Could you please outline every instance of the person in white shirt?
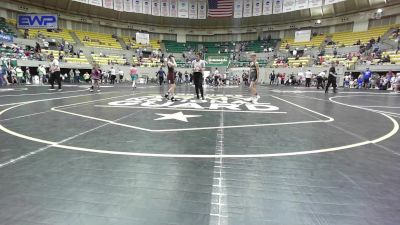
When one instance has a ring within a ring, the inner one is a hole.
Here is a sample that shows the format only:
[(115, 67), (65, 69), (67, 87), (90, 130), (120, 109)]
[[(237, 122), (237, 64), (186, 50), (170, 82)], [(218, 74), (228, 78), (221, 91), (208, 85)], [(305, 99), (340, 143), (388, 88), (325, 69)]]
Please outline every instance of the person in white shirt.
[(205, 66), (205, 61), (201, 59), (201, 57), (200, 53), (198, 53), (196, 54), (196, 58), (192, 63), (193, 73), (193, 77), (197, 99), (200, 99), (199, 92), (199, 90), (202, 98), (203, 101), (204, 99), (203, 82), (203, 73)]
[(78, 83), (80, 82), (80, 72), (77, 68), (75, 71), (75, 82)]
[(393, 85), (394, 87), (394, 91), (400, 93), (400, 73), (397, 73), (396, 76), (396, 78)]
[(54, 82), (57, 81), (58, 85), (58, 91), (62, 91), (61, 84), (61, 79), (60, 70), (59, 61), (53, 56), (52, 56), (49, 58), (53, 61), (50, 64), (50, 70), (49, 68), (50, 74), (50, 80), (51, 88), (48, 90), (54, 90)]
[(124, 78), (124, 73), (120, 68), (118, 72), (119, 78), (119, 83), (123, 83), (122, 82)]
[(326, 73), (325, 73), (326, 71), (322, 71), (317, 75), (316, 80), (317, 78), (317, 89), (324, 88), (323, 82), (325, 75), (326, 77)]
[(46, 70), (44, 66), (45, 65), (39, 65), (38, 70), (37, 68), (37, 72), (39, 77), (39, 84), (42, 85), (43, 85), (43, 79), (46, 74)]
[(310, 87), (311, 83), (312, 74), (311, 70), (307, 70), (305, 73), (306, 83), (306, 87)]
[(110, 82), (111, 84), (115, 84), (116, 76), (116, 71), (112, 66), (109, 72), (110, 72)]
[(303, 71), (299, 71), (297, 77), (298, 81), (298, 85), (302, 85), (304, 77), (304, 72)]
[(218, 86), (219, 84), (220, 74), (217, 68), (215, 68), (215, 70), (213, 74), (215, 83), (215, 86)]

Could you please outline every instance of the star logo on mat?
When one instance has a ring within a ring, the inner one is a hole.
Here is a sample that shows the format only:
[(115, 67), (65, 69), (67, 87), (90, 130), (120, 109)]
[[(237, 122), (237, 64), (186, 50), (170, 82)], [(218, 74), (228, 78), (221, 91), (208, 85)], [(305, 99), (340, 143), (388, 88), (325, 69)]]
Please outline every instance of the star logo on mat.
[(161, 117), (153, 120), (176, 120), (186, 122), (188, 122), (188, 119), (186, 118), (190, 118), (201, 117), (201, 115), (185, 115), (181, 112), (176, 112), (178, 113), (168, 114), (163, 114), (155, 113), (158, 115), (163, 117)]

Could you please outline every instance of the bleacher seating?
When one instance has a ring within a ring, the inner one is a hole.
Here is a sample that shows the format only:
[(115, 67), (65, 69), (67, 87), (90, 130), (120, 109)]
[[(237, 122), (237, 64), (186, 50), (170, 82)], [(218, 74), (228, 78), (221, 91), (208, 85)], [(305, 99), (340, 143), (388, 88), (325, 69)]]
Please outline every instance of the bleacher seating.
[[(207, 53), (213, 54), (230, 52), (235, 49), (235, 47), (232, 42), (193, 42), (179, 43), (175, 41), (163, 41), (163, 42), (168, 53), (182, 53), (188, 51), (198, 51), (201, 45), (204, 49), (207, 49)], [(248, 52), (255, 52), (257, 53), (264, 52), (264, 50), (270, 48), (274, 48), (278, 40), (276, 39), (271, 39), (270, 41), (266, 41), (258, 40), (248, 42), (244, 50)]]
[(11, 29), (11, 25), (12, 27), (13, 23), (16, 23), (15, 20), (11, 20), (9, 19), (7, 20), (3, 18), (0, 18), (0, 30), (2, 30), (5, 34), (9, 34), (10, 35), (15, 36), (15, 34), (13, 30)]
[[(365, 44), (369, 42), (371, 38), (375, 38), (375, 41), (380, 35), (381, 37), (390, 29), (391, 25), (386, 25), (388, 26), (383, 26), (370, 29), (368, 31), (356, 32), (341, 32), (333, 33), (331, 36), (332, 41), (338, 46), (349, 46), (354, 45), (359, 39), (361, 43), (361, 44)], [(332, 46), (328, 46), (326, 47), (330, 47)]]
[(122, 65), (126, 64), (127, 60), (128, 59), (124, 59), (123, 56), (119, 55), (111, 55), (101, 56), (98, 54), (92, 54), (92, 59), (93, 57), (94, 62), (100, 65), (117, 64)]
[[(86, 57), (82, 54), (81, 54), (79, 58), (75, 57), (70, 57), (64, 56), (64, 57), (63, 61), (69, 63), (86, 64), (88, 64), (89, 63)], [(59, 55), (60, 52), (56, 50), (50, 50), (42, 49), (42, 53), (48, 56), (48, 55), (53, 54), (54, 57), (58, 59)]]
[(276, 45), (278, 41), (277, 39), (272, 39), (269, 41), (261, 41), (263, 40), (250, 41), (248, 45), (246, 46), (245, 51), (250, 52), (254, 52), (259, 53), (264, 52), (265, 49), (271, 48), (275, 48)]
[(384, 52), (383, 51), (382, 56), (389, 56), (390, 58), (390, 62), (394, 64), (400, 65), (400, 53), (399, 51), (396, 55), (396, 51), (386, 51), (388, 52)]
[(326, 55), (324, 56), (323, 57), (325, 62), (329, 65), (329, 63), (333, 61), (346, 66), (347, 67), (349, 67), (355, 65), (357, 61), (357, 57), (353, 56), (351, 60), (346, 59), (348, 58), (342, 57), (336, 57), (333, 55)]
[(0, 54), (1, 54), (5, 57), (13, 57), (15, 55), (14, 51), (10, 48), (6, 48), (0, 47)]
[(142, 58), (141, 61), (137, 57), (133, 57), (133, 59), (132, 60), (134, 65), (148, 67), (157, 67), (161, 65), (161, 63), (159, 59), (153, 58)]
[(285, 49), (287, 44), (294, 48), (299, 47), (319, 47), (325, 39), (326, 36), (324, 35), (319, 35), (312, 37), (310, 41), (308, 42), (295, 42), (293, 38), (288, 38), (283, 40), (281, 44), (280, 49)]
[(186, 51), (189, 51), (189, 47), (192, 47), (190, 46), (189, 46), (185, 43), (179, 43), (175, 41), (170, 41), (164, 40), (163, 42), (165, 46), (166, 51), (169, 53), (182, 53)]
[(149, 48), (153, 50), (158, 50), (161, 48), (160, 44), (158, 40), (150, 40), (150, 42), (148, 45), (146, 44), (137, 43), (132, 37), (126, 36), (122, 36), (122, 38), (126, 45), (130, 46), (130, 48), (135, 49), (149, 49)]
[[(85, 46), (102, 48), (117, 49), (122, 49), (122, 47), (118, 41), (114, 38), (113, 38), (111, 34), (98, 33), (85, 31), (75, 31), (75, 33), (80, 40)], [(85, 40), (85, 38), (89, 38), (89, 40)]]
[[(39, 36), (43, 36), (44, 38), (59, 39), (60, 41), (63, 40), (67, 41), (69, 43), (75, 43), (75, 41), (71, 35), (70, 32), (70, 30), (62, 29), (64, 30), (53, 31), (49, 31), (45, 29), (31, 29), (30, 31), (29, 29), (29, 34), (28, 38), (31, 39), (35, 39), (39, 37)], [(21, 33), (24, 33), (24, 30), (20, 30)]]
[(297, 58), (288, 58), (287, 61), (287, 65), (286, 63), (284, 64), (278, 63), (278, 59), (275, 59), (274, 64), (273, 62), (273, 67), (279, 67), (283, 66), (296, 67), (309, 66), (311, 58), (308, 56), (304, 57), (300, 57), (296, 59)]

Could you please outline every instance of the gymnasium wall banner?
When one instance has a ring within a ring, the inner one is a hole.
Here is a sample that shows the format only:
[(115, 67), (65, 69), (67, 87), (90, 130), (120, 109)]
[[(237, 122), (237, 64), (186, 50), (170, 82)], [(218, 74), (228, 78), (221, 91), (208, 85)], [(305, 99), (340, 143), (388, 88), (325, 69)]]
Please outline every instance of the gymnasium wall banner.
[(296, 31), (295, 34), (295, 42), (309, 42), (311, 39), (311, 30), (299, 30), (301, 31)]
[(283, 0), (274, 0), (273, 5), (273, 14), (277, 14), (282, 13), (282, 4)]
[(142, 44), (149, 44), (150, 42), (149, 34), (147, 33), (143, 33), (137, 32), (136, 35), (136, 42)]
[(160, 7), (160, 0), (152, 0), (152, 15), (155, 16), (160, 16), (160, 12), (161, 8)]
[(253, 16), (261, 16), (262, 14), (262, 0), (253, 0)]
[(142, 11), (144, 15), (145, 14), (151, 15), (151, 0), (143, 0), (143, 7)]
[[(72, 0), (74, 1), (83, 3), (121, 11), (147, 14), (155, 16), (172, 17), (195, 19), (207, 19), (207, 0)], [(251, 17), (255, 16), (277, 14), (323, 6), (346, 1), (347, 0), (231, 0), (233, 3), (233, 18)]]
[(124, 5), (123, 0), (114, 0), (114, 10), (119, 11), (124, 11)]
[(296, 0), (295, 6), (295, 10), (300, 10), (304, 9), (309, 8), (309, 0)]
[(206, 54), (205, 57), (205, 61), (207, 62), (207, 66), (210, 67), (224, 66), (228, 66), (229, 62), (229, 55), (227, 54), (214, 54), (216, 55), (210, 54)]
[(269, 15), (273, 13), (273, 5), (272, 1), (274, 0), (264, 0), (263, 5), (263, 15)]
[(178, 0), (178, 17), (181, 18), (188, 18), (188, 0)]
[(251, 17), (252, 15), (252, 0), (244, 0), (243, 3), (243, 17)]
[(92, 5), (98, 6), (102, 7), (103, 5), (102, 4), (102, 0), (89, 0), (89, 4)]
[(71, 0), (74, 1), (83, 3), (87, 4), (90, 2), (87, 0)]
[(142, 1), (140, 0), (133, 0), (133, 4), (132, 8), (133, 12), (138, 13), (143, 13), (142, 6)]
[(284, 0), (283, 3), (282, 11), (285, 12), (290, 12), (295, 10), (295, 0)]
[(103, 0), (103, 6), (104, 8), (113, 9), (113, 0)]
[(309, 6), (310, 8), (317, 7), (321, 7), (323, 5), (323, 1), (321, 0), (309, 0)]
[(161, 0), (161, 4), (160, 9), (161, 16), (165, 17), (169, 17), (169, 0)]
[(198, 15), (197, 15), (198, 13), (197, 0), (189, 0), (189, 19), (197, 19)]
[(0, 41), (3, 42), (13, 42), (13, 36), (11, 35), (4, 34), (0, 34)]
[(170, 17), (178, 17), (178, 5), (177, 7), (178, 3), (177, 0), (170, 0), (170, 7), (169, 11)]
[(198, 0), (198, 19), (206, 19), (207, 15), (206, 4), (207, 6), (206, 0)]
[(333, 4), (336, 3), (346, 1), (344, 0), (325, 0), (325, 5)]
[(56, 14), (18, 14), (17, 17), (17, 28), (20, 29), (58, 29), (58, 15)]
[(131, 0), (123, 0), (123, 7), (125, 12), (133, 12), (133, 1)]
[(242, 18), (243, 16), (243, 0), (235, 0), (234, 3), (234, 18)]

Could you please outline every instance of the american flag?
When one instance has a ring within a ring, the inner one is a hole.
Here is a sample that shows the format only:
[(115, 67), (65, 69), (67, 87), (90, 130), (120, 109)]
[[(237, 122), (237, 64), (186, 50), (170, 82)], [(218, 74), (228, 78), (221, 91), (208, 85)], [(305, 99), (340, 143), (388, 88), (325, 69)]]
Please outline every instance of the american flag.
[(217, 18), (220, 17), (231, 17), (233, 14), (233, 8), (234, 0), (210, 0), (208, 1), (209, 5), (208, 16)]

